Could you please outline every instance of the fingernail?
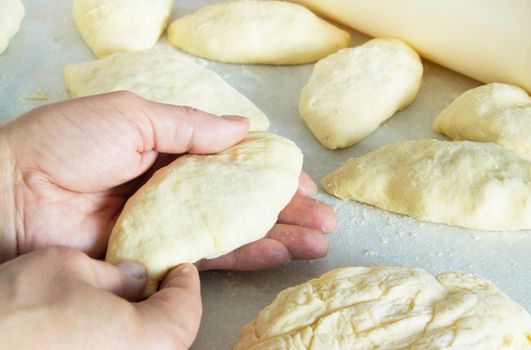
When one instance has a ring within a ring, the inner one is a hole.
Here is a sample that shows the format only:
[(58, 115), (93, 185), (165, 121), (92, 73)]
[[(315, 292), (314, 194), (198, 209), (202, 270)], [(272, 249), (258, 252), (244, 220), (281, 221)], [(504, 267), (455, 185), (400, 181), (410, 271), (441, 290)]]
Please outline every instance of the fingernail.
[(140, 279), (146, 278), (145, 277), (146, 273), (145, 268), (143, 265), (132, 261), (127, 261), (116, 264), (116, 268), (117, 267), (128, 275), (133, 278)]
[(232, 121), (239, 121), (237, 122), (247, 121), (248, 123), (249, 119), (247, 118), (242, 116), (228, 115), (222, 115), (224, 116), (220, 116), (224, 119)]
[(176, 272), (180, 274), (186, 274), (190, 272), (191, 270), (191, 264), (185, 263), (180, 265), (175, 268), (177, 270)]

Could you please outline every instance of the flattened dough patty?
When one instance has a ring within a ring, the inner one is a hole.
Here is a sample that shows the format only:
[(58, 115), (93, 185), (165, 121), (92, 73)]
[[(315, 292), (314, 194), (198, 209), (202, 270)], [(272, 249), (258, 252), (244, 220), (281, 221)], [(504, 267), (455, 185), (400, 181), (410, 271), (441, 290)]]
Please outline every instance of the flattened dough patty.
[(483, 230), (514, 230), (531, 229), (531, 162), (515, 153), (504, 149), (496, 144), (464, 141), (415, 140), (385, 146), (361, 157), (347, 161), (344, 165), (324, 178), (322, 182), (327, 192), (341, 199), (352, 199), (376, 206), (382, 209), (407, 215), (423, 220), (448, 224)]
[(106, 260), (112, 263), (128, 260), (140, 262), (146, 267), (148, 279), (145, 296), (156, 291), (158, 283), (170, 268), (186, 262), (192, 263), (204, 258), (213, 258), (227, 253), (245, 244), (262, 238), (275, 223), (279, 213), (288, 203), (296, 192), (303, 159), (302, 153), (292, 141), (273, 134), (254, 132), (241, 142), (225, 151), (215, 155), (184, 155), (160, 170), (128, 200), (112, 231), (107, 252)]
[(418, 54), (403, 42), (395, 39), (373, 39), (358, 47), (344, 49), (319, 61), (315, 66), (312, 75), (300, 93), (299, 110), (301, 116), (318, 140), (326, 147), (332, 149), (348, 147), (360, 141), (377, 129), (380, 124), (413, 101), (421, 85), (423, 67)]
[(125, 52), (117, 53), (96, 61), (85, 63), (68, 65), (65, 69), (65, 84), (74, 98), (122, 90), (130, 91), (152, 101), (171, 104), (189, 106), (217, 115), (237, 115), (249, 118), (251, 130), (266, 130), (269, 126), (269, 120), (250, 100), (228, 84), (214, 72), (200, 66), (171, 48), (157, 48), (134, 52)]
[(213, 60), (232, 63), (283, 64), (301, 64), (315, 61), (347, 46), (350, 41), (349, 33), (338, 28), (319, 18), (303, 6), (282, 1), (237, 0), (207, 6), (193, 14), (174, 21), (168, 28), (168, 40), (175, 46), (195, 55)]
[(389, 350), (405, 349), (412, 350), (441, 349), (452, 350), (515, 349), (522, 350), (531, 348), (531, 317), (522, 307), (510, 299), (489, 282), (471, 274), (456, 272), (446, 272), (434, 276), (420, 269), (393, 267), (351, 267), (334, 270), (300, 285), (282, 291), (271, 304), (261, 311), (256, 319), (244, 327), (235, 350), (259, 350), (263, 349), (290, 350), (342, 350), (346, 349)]

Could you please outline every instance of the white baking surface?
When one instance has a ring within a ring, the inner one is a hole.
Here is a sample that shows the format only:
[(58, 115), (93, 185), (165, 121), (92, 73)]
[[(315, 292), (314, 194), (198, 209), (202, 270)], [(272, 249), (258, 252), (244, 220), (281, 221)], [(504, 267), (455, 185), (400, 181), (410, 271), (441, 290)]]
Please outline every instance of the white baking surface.
[[(501, 290), (531, 311), (531, 231), (501, 233), (483, 232), (419, 221), (354, 202), (344, 202), (328, 196), (321, 189), (317, 198), (333, 205), (339, 217), (339, 228), (329, 236), (330, 252), (328, 257), (310, 262), (292, 262), (279, 269), (263, 272), (206, 272), (201, 275), (204, 306), (204, 317), (198, 338), (192, 349), (230, 349), (237, 340), (242, 326), (256, 317), (259, 311), (271, 302), (279, 291), (338, 267), (360, 265), (392, 265), (421, 267), (433, 273), (450, 270), (460, 270), (475, 273), (492, 280)], [(386, 122), (374, 133), (354, 147), (338, 151), (327, 150), (317, 142), (299, 117), (297, 108), (299, 92), (311, 73), (312, 65), (271, 67), (222, 64), (199, 60), (203, 65), (213, 70), (256, 103), (271, 118), (271, 130), (294, 140), (305, 153), (304, 169), (315, 179), (319, 180), (351, 157), (362, 155), (383, 145), (402, 140), (429, 138), (444, 138), (431, 132), (431, 122), (446, 105), (462, 92), (480, 83), (426, 61), (422, 89), (413, 104)], [(80, 38), (71, 15), (71, 0), (23, 0), (26, 7), (26, 15), (20, 32), (15, 36), (6, 52), (0, 56), (0, 121), (5, 122), (36, 106), (70, 98), (63, 87), (63, 68), (66, 64), (91, 60), (96, 58)], [(212, 1), (176, 1), (173, 19), (187, 14)], [(361, 44), (369, 38), (354, 32), (352, 45)]]

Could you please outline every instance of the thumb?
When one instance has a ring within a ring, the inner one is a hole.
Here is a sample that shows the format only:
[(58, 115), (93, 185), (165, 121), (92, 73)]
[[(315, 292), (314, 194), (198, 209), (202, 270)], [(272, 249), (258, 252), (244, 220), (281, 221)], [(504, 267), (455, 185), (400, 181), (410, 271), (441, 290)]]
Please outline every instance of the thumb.
[(168, 333), (162, 335), (167, 337), (176, 348), (189, 348), (196, 337), (199, 328), (202, 312), (199, 275), (196, 267), (191, 264), (183, 264), (169, 271), (162, 283), (159, 291), (137, 305), (147, 327), (155, 327), (148, 333), (160, 337), (162, 331)]
[(236, 116), (218, 116), (192, 108), (145, 101), (146, 105), (145, 112), (140, 118), (147, 118), (137, 124), (143, 136), (144, 143), (144, 151), (154, 151), (162, 153), (170, 153), (174, 154), (187, 153), (201, 154), (218, 153), (241, 141), (247, 134), (249, 130), (249, 119)]

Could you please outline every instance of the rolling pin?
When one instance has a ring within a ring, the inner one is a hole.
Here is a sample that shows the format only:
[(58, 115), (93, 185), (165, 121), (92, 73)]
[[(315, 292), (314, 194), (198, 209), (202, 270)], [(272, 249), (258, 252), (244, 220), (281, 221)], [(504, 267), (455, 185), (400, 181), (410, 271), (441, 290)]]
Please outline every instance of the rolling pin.
[(316, 12), (374, 37), (394, 37), (406, 41), (423, 57), (465, 75), (486, 83), (493, 82), (501, 82), (517, 85), (531, 92), (531, 0), (402, 0), (398, 1), (382, 0), (295, 0), (295, 2), (305, 5)]

